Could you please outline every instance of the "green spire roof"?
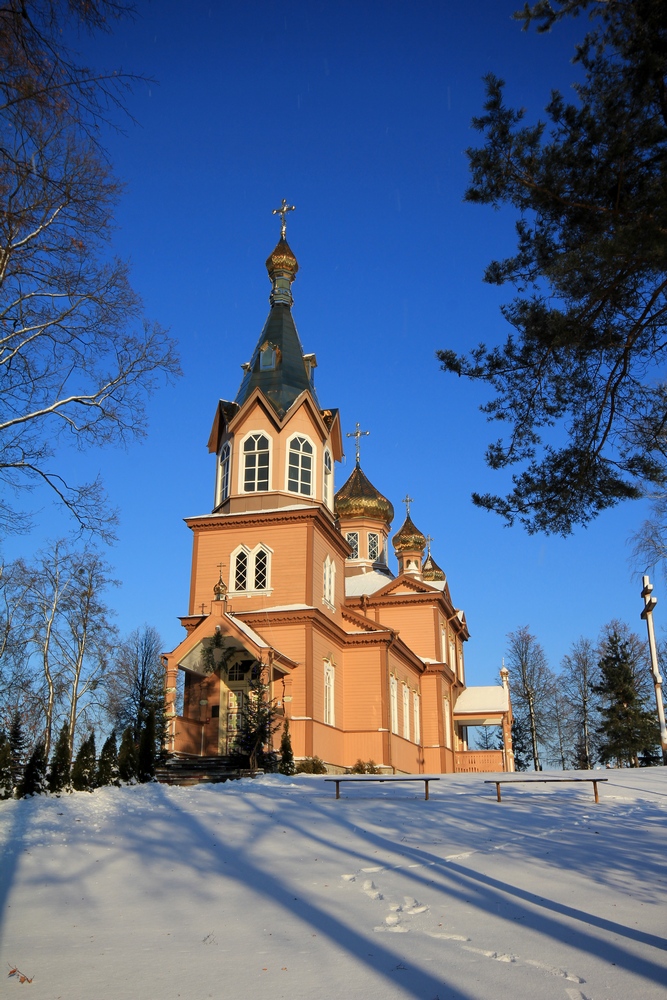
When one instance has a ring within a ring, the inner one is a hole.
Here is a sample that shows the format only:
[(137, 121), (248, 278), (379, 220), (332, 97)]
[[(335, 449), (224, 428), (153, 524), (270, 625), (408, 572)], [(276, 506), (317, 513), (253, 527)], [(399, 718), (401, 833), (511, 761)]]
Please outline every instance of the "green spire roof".
[(241, 406), (255, 388), (259, 388), (270, 401), (281, 418), (304, 390), (309, 390), (319, 407), (314, 387), (313, 372), (316, 362), (313, 355), (305, 355), (291, 313), (291, 285), (298, 270), (298, 262), (282, 234), (280, 241), (265, 263), (272, 283), (272, 289), (270, 297), (271, 309), (249, 364), (245, 368), (246, 372), (235, 401)]

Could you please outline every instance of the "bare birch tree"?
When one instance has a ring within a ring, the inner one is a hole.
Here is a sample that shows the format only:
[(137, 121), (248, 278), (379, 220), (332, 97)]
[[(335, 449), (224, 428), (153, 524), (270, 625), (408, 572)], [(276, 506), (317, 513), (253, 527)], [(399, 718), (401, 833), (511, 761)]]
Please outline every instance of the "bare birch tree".
[(572, 644), (570, 653), (564, 656), (561, 666), (560, 682), (568, 700), (575, 756), (576, 768), (590, 769), (596, 761), (595, 746), (595, 725), (598, 720), (595, 697), (592, 690), (593, 684), (598, 682), (598, 656), (592, 642), (585, 637), (581, 637)]
[(535, 637), (530, 632), (528, 627), (524, 626), (508, 634), (507, 665), (510, 671), (510, 679), (514, 711), (516, 716), (525, 720), (529, 728), (534, 769), (537, 771), (542, 769), (540, 758), (540, 745), (544, 746), (548, 741), (549, 723), (548, 702), (554, 683), (554, 676), (549, 667), (543, 650)]
[(0, 531), (26, 530), (31, 520), (17, 495), (40, 484), (71, 512), (80, 527), (108, 534), (113, 517), (99, 480), (82, 484), (67, 483), (53, 464), (59, 443), (70, 442), (80, 447), (125, 442), (145, 432), (145, 401), (161, 380), (180, 373), (173, 343), (158, 326), (141, 321), (141, 302), (130, 286), (127, 263), (109, 255), (108, 247), (119, 188), (99, 147), (99, 125), (122, 101), (123, 75), (100, 75), (76, 64), (62, 43), (62, 30), (72, 19), (87, 28), (104, 28), (112, 17), (127, 10), (126, 4), (92, 0), (6, 0), (0, 11), (0, 336), (0, 481), (5, 485), (0, 501)]

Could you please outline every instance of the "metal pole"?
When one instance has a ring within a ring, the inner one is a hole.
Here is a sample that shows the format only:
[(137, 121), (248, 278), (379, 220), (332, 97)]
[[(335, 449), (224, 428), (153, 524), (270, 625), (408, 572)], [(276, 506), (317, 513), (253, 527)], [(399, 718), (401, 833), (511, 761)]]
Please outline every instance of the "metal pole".
[(641, 619), (646, 619), (651, 663), (651, 670), (654, 684), (658, 717), (660, 729), (660, 739), (663, 757), (663, 764), (667, 765), (667, 733), (662, 692), (662, 677), (659, 670), (652, 614), (658, 600), (652, 594), (653, 587), (648, 575), (644, 575), (641, 595), (644, 599), (645, 604), (644, 609), (641, 613)]

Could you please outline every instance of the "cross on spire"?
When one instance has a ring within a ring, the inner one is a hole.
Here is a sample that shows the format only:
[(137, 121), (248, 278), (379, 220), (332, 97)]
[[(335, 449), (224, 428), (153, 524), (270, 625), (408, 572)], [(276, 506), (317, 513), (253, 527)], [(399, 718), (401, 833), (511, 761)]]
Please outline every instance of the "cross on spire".
[(281, 207), (276, 209), (272, 210), (272, 214), (278, 214), (281, 218), (281, 239), (285, 240), (286, 234), (286, 217), (288, 212), (295, 210), (295, 205), (288, 205), (287, 200), (283, 198)]
[(410, 503), (414, 502), (414, 498), (411, 498), (407, 492), (406, 495), (401, 502), (406, 503), (406, 517), (410, 517)]
[(356, 464), (360, 465), (360, 437), (369, 435), (371, 431), (362, 431), (360, 428), (360, 423), (356, 421), (356, 428), (354, 432), (350, 432), (345, 435), (348, 437), (355, 437)]
[(431, 555), (431, 545), (432, 541), (434, 541), (433, 537), (429, 535), (427, 535), (425, 541), (426, 539), (427, 547), (427, 552), (429, 559)]

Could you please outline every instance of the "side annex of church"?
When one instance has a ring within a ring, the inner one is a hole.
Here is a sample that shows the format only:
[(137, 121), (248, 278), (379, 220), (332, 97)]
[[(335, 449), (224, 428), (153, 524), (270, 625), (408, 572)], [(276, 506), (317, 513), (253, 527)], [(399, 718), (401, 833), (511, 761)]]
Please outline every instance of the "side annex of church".
[[(292, 284), (299, 266), (286, 240), (283, 202), (281, 238), (266, 263), (272, 286), (269, 313), (234, 401), (219, 400), (208, 445), (216, 457), (215, 505), (212, 513), (186, 518), (193, 540), (189, 611), (181, 620), (187, 636), (166, 658), (167, 750), (182, 757), (232, 755), (244, 704), (257, 671), (262, 670), (279, 719), (288, 718), (295, 759), (317, 756), (336, 774), (362, 759), (394, 773), (434, 773), (513, 770), (510, 697), (506, 670), (496, 687), (465, 687), (464, 645), (469, 636), (464, 613), (453, 605), (446, 576), (433, 559), (428, 540), (412, 522), (408, 497), (405, 522), (390, 541), (394, 507), (367, 479), (359, 462), (359, 424), (356, 433), (356, 463), (350, 477), (335, 493), (334, 467), (344, 456), (339, 411), (320, 407), (314, 384), (315, 354), (304, 354), (292, 315)], [(504, 748), (487, 752), (467, 749), (467, 726), (501, 725)], [(398, 562), (398, 575), (389, 570), (387, 552), (391, 542)], [(210, 652), (216, 645), (225, 649), (224, 664)]]

